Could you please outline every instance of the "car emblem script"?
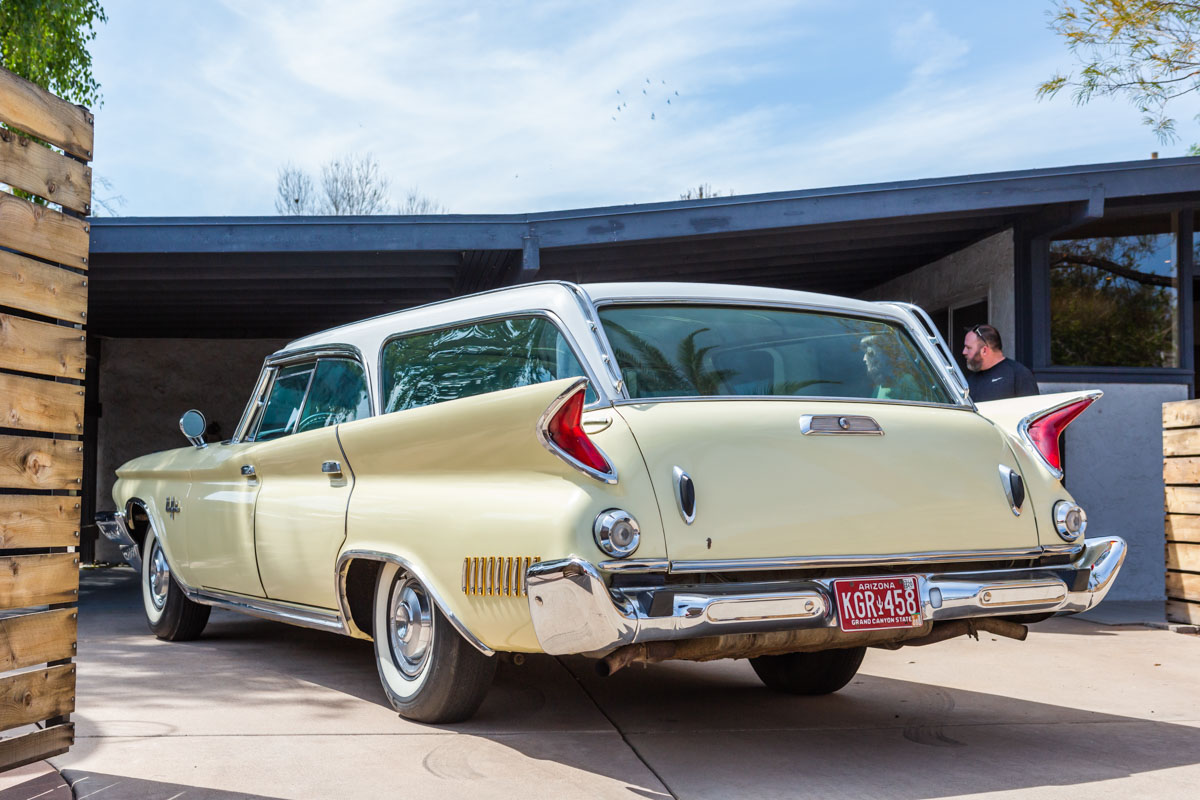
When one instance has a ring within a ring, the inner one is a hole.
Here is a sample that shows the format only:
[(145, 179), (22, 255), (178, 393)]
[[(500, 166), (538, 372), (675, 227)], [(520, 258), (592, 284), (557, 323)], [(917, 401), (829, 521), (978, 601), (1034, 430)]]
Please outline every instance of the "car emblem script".
[(181, 512), (181, 508), (176, 497), (167, 497), (164, 508), (173, 520), (176, 514)]

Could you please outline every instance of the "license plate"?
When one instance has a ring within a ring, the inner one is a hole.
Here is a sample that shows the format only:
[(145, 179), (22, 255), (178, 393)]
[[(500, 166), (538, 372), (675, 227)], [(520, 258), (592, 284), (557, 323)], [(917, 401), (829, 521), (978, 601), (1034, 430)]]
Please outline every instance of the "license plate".
[(923, 624), (917, 578), (911, 575), (867, 579), (844, 579), (833, 581), (839, 615), (839, 627), (844, 631), (851, 631), (917, 627)]

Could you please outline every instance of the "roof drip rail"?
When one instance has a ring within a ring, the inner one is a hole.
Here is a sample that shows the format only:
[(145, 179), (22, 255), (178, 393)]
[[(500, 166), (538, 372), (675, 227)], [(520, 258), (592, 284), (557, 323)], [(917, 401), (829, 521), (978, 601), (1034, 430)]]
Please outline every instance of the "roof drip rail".
[(953, 378), (958, 386), (962, 398), (969, 400), (969, 386), (964, 376), (958, 366), (948, 345), (927, 313), (920, 307), (911, 303), (896, 301), (886, 301), (880, 304), (898, 308), (908, 312), (920, 323), (928, 340), (943, 358), (943, 365)]

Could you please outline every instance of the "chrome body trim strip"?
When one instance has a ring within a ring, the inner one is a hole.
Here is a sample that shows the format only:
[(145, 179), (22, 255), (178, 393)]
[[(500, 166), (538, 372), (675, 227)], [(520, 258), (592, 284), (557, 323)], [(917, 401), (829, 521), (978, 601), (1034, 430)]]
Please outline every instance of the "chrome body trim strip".
[(576, 392), (585, 391), (588, 379), (580, 376), (571, 385), (550, 403), (537, 422), (535, 432), (538, 441), (549, 451), (577, 470), (592, 478), (605, 483), (614, 485), (618, 483), (618, 473), (610, 458), (593, 442), (591, 442), (611, 469), (607, 472), (601, 472), (579, 461), (567, 453), (549, 438), (546, 429), (550, 420), (558, 411)]
[[(1033, 455), (1036, 459), (1052, 476), (1061, 481), (1064, 475), (1063, 471), (1051, 465), (1034, 444), (1029, 433), (1029, 428), (1033, 421), (1041, 417), (1054, 412), (1078, 402), (1081, 398), (1077, 396), (1028, 415), (1020, 420), (1017, 426), (1020, 440)], [(1103, 396), (1103, 392), (1099, 390), (1094, 390), (1082, 394), (1094, 402)]]
[(823, 414), (819, 415), (805, 414), (800, 417), (799, 422), (802, 435), (872, 435), (883, 436), (884, 432), (876, 420), (871, 417), (863, 415), (851, 415)]
[(137, 543), (132, 539), (126, 524), (127, 515), (123, 510), (113, 512), (100, 512), (95, 514), (94, 520), (101, 533), (108, 539), (117, 545), (123, 558), (140, 574), (141, 570), (141, 556)]
[(197, 589), (186, 586), (175, 577), (189, 599), (195, 602), (241, 613), (263, 619), (314, 629), (348, 635), (349, 631), (341, 615), (337, 612), (318, 608), (298, 606), (265, 599), (233, 594), (205, 588)]
[[(712, 560), (671, 560), (670, 573), (728, 572), (792, 569), (806, 569), (964, 562), (1016, 559), (1031, 560), (1047, 554), (1049, 548), (1040, 545), (1030, 548), (987, 550), (939, 551), (888, 554), (852, 555)], [(1056, 553), (1081, 551), (1083, 546), (1076, 544), (1073, 551), (1053, 550)]]
[[(493, 656), (495, 652), (476, 637), (449, 609), (431, 585), (408, 560), (393, 554), (368, 550), (346, 550), (339, 556), (335, 570), (335, 589), (341, 612), (341, 616), (345, 621), (347, 635), (354, 635), (353, 631), (358, 629), (353, 625), (346, 590), (346, 578), (349, 562), (355, 559), (362, 559), (394, 563), (417, 577), (424, 586), (429, 596), (436, 604), (444, 616), (461, 636), (484, 655)], [(364, 632), (369, 637), (371, 632)]]
[(624, 559), (604, 561), (596, 565), (601, 572), (610, 573), (640, 574), (647, 573), (665, 573), (669, 571), (670, 563), (668, 559)]
[[(734, 633), (770, 632), (803, 628), (832, 628), (839, 625), (834, 578), (697, 585), (654, 585), (608, 588), (596, 566), (574, 557), (534, 565), (528, 570), (529, 608), (535, 632), (543, 651), (553, 655), (580, 653), (599, 654), (627, 644), (664, 640), (678, 640)], [(915, 570), (921, 601), (921, 617), (928, 621), (1049, 613), (1079, 613), (1095, 606), (1106, 596), (1122, 565), (1128, 548), (1119, 536), (1088, 541), (1078, 559), (1065, 565), (971, 572), (938, 573), (930, 570)]]

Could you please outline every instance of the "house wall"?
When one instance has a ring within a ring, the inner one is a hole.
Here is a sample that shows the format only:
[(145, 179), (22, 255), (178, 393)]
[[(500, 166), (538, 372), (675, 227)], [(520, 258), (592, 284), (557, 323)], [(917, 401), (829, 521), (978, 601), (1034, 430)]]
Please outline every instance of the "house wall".
[(1012, 341), (1015, 329), (1014, 248), (1013, 230), (1009, 229), (995, 234), (931, 263), (861, 293), (859, 297), (866, 300), (889, 300), (915, 303), (929, 312), (987, 298), (991, 323), (1000, 330), (1003, 338)]
[[(228, 438), (240, 419), (265, 357), (286, 344), (286, 340), (119, 339), (102, 339), (100, 356), (99, 389), (101, 412), (97, 428), (96, 510), (114, 510), (111, 494), (117, 468), (130, 459), (145, 454), (189, 445), (177, 426), (180, 415), (189, 408), (199, 408), (219, 431), (220, 438)], [(96, 561), (121, 561), (119, 553), (105, 538), (97, 541)]]
[(1075, 383), (1038, 383), (1042, 393), (1100, 389), (1105, 395), (1071, 424), (1065, 434), (1066, 486), (1088, 515), (1088, 536), (1121, 535), (1129, 544), (1129, 552), (1121, 572), (1108, 597), (1112, 600), (1137, 601), (1165, 601), (1164, 507), (1164, 485), (1162, 477), (1162, 402), (1188, 399), (1187, 385)]

